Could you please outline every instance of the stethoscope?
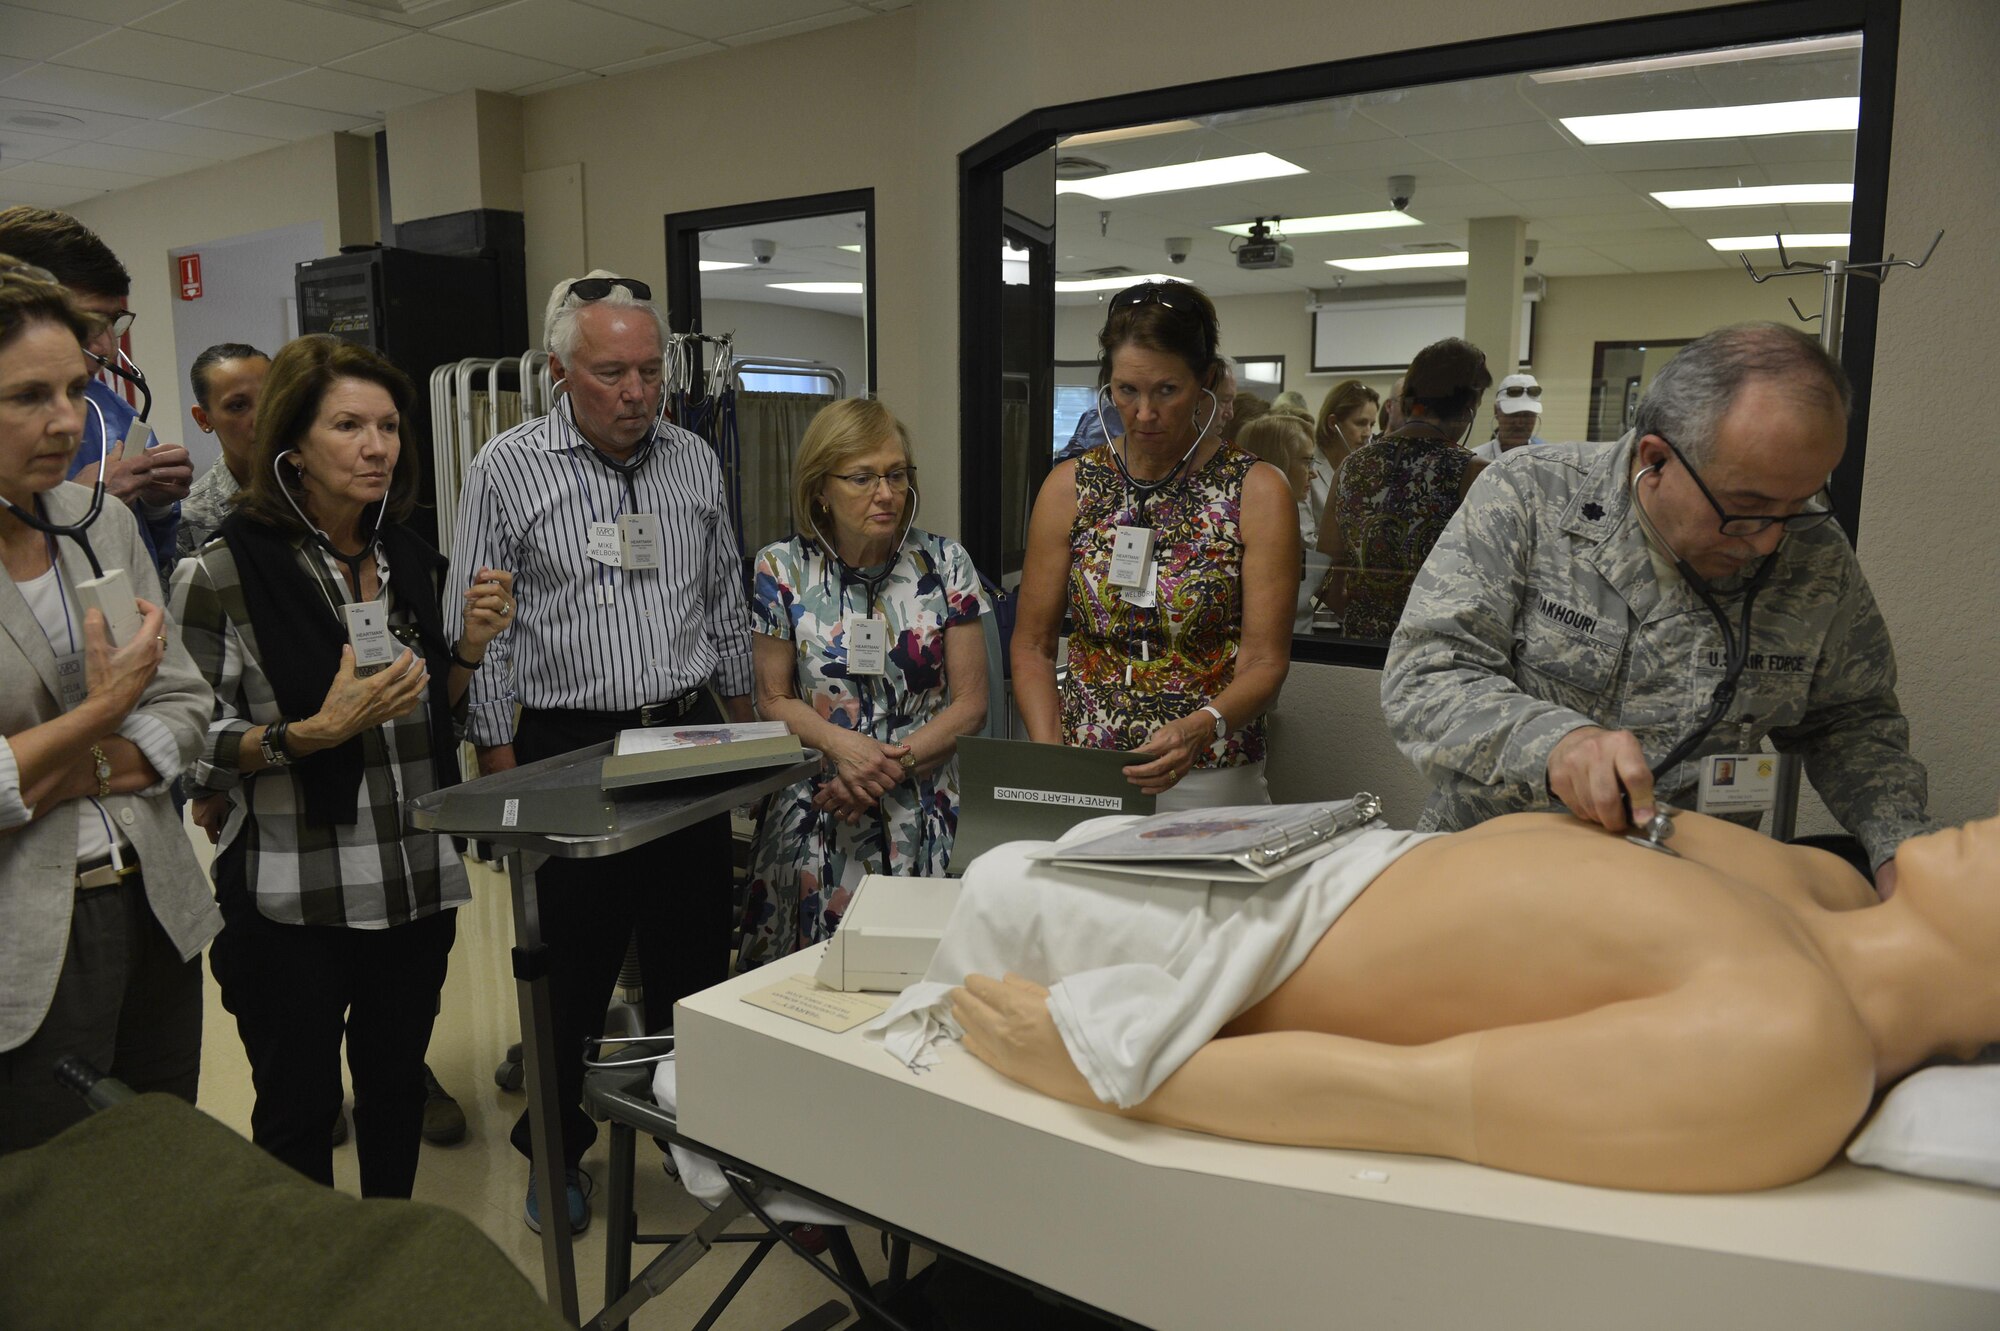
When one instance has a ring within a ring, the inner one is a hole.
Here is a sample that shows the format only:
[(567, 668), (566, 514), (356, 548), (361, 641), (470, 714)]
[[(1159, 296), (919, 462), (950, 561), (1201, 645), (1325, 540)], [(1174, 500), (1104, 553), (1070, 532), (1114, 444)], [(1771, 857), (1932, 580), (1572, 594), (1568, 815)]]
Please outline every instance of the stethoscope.
[(106, 371), (134, 385), (143, 397), (142, 405), (138, 413), (138, 419), (144, 421), (148, 419), (153, 400), (150, 388), (143, 374), (120, 347), (116, 352), (116, 361), (105, 358), (87, 350), (85, 354)]
[[(1646, 536), (1675, 559), (1675, 568), (1713, 616), (1725, 646), (1725, 674), (1712, 693), (1710, 708), (1699, 724), (1650, 769), (1655, 781), (1692, 754), (1721, 720), (1733, 700), (1748, 660), (1754, 602), (1776, 566), (1777, 549), (1763, 559), (1743, 587), (1743, 599), (1738, 626), (1733, 630), (1711, 584), (1678, 553), (1652, 523), (1639, 498), (1637, 483), (1649, 472), (1658, 473), (1662, 464), (1655, 462), (1633, 475), (1628, 487), (1635, 515)], [(1672, 855), (1678, 855), (1663, 843), (1672, 835), (1671, 808), (1656, 801), (1655, 813), (1644, 829), (1644, 835), (1628, 835), (1627, 841)]]
[(351, 557), (342, 553), (333, 545), (330, 538), (309, 519), (285, 483), (281, 469), (282, 460), (297, 451), (287, 448), (273, 458), (272, 469), (279, 489), (318, 547), (347, 569), (355, 595), (359, 597), (361, 584), (361, 565), (371, 557), (378, 543), (387, 506), (386, 498), (376, 505), (375, 522), (361, 550)]
[[(59, 524), (50, 522), (40, 514), (41, 498), (37, 495), (34, 501), (36, 512), (27, 512), (0, 496), (0, 501), (18, 520), (49, 537), (65, 537), (76, 542), (89, 564), (94, 578), (102, 578), (106, 574), (88, 538), (88, 531), (100, 515), (104, 504), (107, 480), (105, 463), (100, 459), (89, 506), (81, 519), (75, 523)], [(96, 403), (86, 398), (86, 402), (97, 417), (101, 438), (108, 438), (103, 413)]]
[(1106, 438), (1114, 463), (1128, 494), (1132, 496), (1134, 509), (1142, 526), (1146, 523), (1148, 506), (1153, 496), (1177, 480), (1183, 470), (1205, 441), (1219, 415), (1219, 401), (1213, 391), (1205, 387), (1198, 390), (1210, 400), (1211, 412), (1196, 438), (1166, 475), (1151, 481), (1140, 481), (1132, 475), (1127, 460), (1120, 452), (1119, 441), (1125, 440), (1129, 449), (1129, 434), (1111, 435), (1104, 419), (1103, 404), (1108, 391), (1100, 385), (1094, 404), (1100, 427)]
[[(816, 512), (809, 514), (814, 536), (827, 562), (839, 569), (839, 601), (844, 616), (848, 586), (859, 585), (867, 592), (867, 618), (874, 618), (882, 588), (896, 569), (919, 507), (921, 497), (913, 480), (907, 491), (909, 500), (903, 524), (887, 561), (878, 573), (869, 576), (848, 564), (822, 530)], [(875, 811), (877, 828), (882, 848), (881, 874), (891, 876), (890, 856), (891, 842), (887, 821), (878, 802)], [(871, 691), (867, 675), (852, 675), (847, 676), (849, 686), (865, 696)], [(886, 685), (881, 709), (892, 727), (895, 720), (895, 710), (887, 705), (893, 698)], [(919, 818), (920, 835), (926, 824)]]

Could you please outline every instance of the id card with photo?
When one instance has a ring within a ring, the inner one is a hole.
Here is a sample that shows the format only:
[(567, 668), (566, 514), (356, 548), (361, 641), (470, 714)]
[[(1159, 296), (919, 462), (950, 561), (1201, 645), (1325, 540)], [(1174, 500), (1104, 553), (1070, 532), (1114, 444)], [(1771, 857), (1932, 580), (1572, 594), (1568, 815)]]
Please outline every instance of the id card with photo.
[(1779, 756), (1771, 753), (1756, 752), (1740, 754), (1715, 754), (1701, 759), (1697, 806), (1699, 812), (1712, 814), (1762, 812), (1774, 807)]

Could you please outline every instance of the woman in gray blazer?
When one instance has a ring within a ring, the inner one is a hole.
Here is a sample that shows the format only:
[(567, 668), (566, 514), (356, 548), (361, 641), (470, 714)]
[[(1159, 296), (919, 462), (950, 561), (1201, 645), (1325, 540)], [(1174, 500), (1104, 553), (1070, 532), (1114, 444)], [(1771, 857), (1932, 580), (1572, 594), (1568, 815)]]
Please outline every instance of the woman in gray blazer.
[[(186, 652), (166, 629), (157, 577), (132, 515), (121, 502), (94, 506), (91, 490), (63, 481), (84, 429), (87, 319), (47, 274), (0, 255), (0, 563), (0, 898), (0, 1153), (37, 1144), (84, 1116), (84, 1102), (54, 1082), (51, 1069), (62, 1056), (76, 1054), (140, 1090), (166, 1091), (194, 1101), (199, 1071), (203, 998), (198, 956), (221, 921), (167, 788), (200, 748), (213, 698)], [(88, 542), (105, 570), (123, 568), (138, 599), (139, 627), (114, 644), (102, 612), (79, 605), (79, 586), (94, 576), (82, 544), (46, 529), (86, 524)]]

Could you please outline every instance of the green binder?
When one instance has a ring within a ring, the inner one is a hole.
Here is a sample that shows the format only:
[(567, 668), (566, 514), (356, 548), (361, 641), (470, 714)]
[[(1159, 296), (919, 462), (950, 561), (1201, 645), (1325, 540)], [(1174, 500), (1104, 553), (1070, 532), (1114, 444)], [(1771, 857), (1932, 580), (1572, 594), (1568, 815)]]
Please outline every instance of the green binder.
[(961, 874), (974, 857), (997, 845), (1014, 840), (1055, 840), (1086, 819), (1120, 814), (1151, 815), (1155, 810), (1155, 797), (1141, 793), (1123, 774), (1123, 768), (1148, 759), (1130, 752), (1070, 747), (965, 735), (958, 740), (960, 813), (948, 872)]

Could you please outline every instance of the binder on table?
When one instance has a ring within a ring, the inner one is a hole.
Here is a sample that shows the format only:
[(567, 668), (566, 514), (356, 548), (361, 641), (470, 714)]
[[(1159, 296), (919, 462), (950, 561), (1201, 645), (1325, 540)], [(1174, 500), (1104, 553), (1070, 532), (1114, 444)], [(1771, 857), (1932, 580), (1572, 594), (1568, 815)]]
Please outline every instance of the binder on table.
[(1054, 840), (1087, 819), (1115, 815), (1149, 815), (1155, 811), (1155, 797), (1141, 793), (1123, 774), (1124, 767), (1149, 760), (1146, 756), (1122, 751), (1081, 748), (965, 735), (958, 740), (960, 815), (948, 871), (959, 875), (976, 856), (1002, 843), (1017, 840)]
[(1129, 874), (1252, 882), (1267, 881), (1292, 871), (1330, 852), (1339, 837), (1380, 817), (1380, 799), (1365, 792), (1345, 801), (1311, 804), (1241, 806), (1186, 810), (1157, 815), (1101, 836), (1060, 844), (1030, 855), (1035, 860)]

